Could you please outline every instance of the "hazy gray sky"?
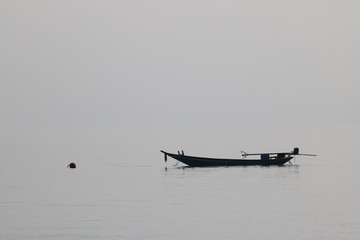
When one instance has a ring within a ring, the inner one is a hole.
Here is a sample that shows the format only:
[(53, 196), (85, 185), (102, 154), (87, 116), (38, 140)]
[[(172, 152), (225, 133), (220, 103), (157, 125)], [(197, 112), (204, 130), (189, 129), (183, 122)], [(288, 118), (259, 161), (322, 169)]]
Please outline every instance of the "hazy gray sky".
[(360, 26), (360, 1), (320, 1), (311, 0), (295, 1), (285, 0), (213, 1), (207, 0), (155, 1), (63, 1), (12, 1), (1, 0), (0, 5), (0, 124), (66, 124), (187, 123), (337, 123), (341, 124), (360, 123)]

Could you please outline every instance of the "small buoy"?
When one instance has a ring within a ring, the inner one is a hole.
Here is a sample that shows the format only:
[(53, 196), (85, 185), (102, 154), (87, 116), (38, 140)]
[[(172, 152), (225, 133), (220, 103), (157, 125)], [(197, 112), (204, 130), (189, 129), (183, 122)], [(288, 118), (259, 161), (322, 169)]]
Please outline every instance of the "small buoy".
[(72, 162), (73, 163), (71, 163), (66, 167), (71, 168), (76, 168), (76, 164)]

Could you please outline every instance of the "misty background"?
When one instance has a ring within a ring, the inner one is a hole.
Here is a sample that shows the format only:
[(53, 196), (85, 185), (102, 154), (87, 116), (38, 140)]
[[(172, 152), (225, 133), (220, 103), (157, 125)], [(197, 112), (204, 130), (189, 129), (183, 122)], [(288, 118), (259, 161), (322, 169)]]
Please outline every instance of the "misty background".
[[(106, 1), (82, 0), (26, 1), (0, 0), (0, 202), (0, 239), (30, 239), (238, 239), (240, 235), (247, 239), (330, 239), (360, 239), (360, 163), (359, 159), (360, 139), (360, 43), (360, 1), (290, 0), (244, 0), (230, 1), (198, 0)], [(279, 152), (290, 151), (298, 146), (301, 153), (317, 153), (317, 157), (298, 157), (290, 167), (181, 168), (171, 159), (165, 164), (160, 150), (210, 157), (241, 158), (241, 150), (248, 152)], [(77, 164), (77, 169), (66, 169), (70, 161)]]
[(0, 29), (1, 33), (0, 58), (0, 123), (3, 127), (11, 125), (85, 125), (164, 124), (331, 124), (343, 125), (360, 123), (359, 96), (360, 33), (358, 12), (360, 5), (358, 1), (193, 1), (0, 1)]

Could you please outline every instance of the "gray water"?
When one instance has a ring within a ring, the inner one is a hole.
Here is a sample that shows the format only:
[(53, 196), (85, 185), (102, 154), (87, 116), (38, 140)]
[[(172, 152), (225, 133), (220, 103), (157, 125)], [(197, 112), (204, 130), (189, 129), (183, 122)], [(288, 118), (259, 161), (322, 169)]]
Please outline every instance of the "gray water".
[[(360, 165), (358, 157), (360, 126), (266, 126), (262, 125), (230, 126), (171, 125), (165, 126), (23, 126), (2, 127), (0, 158), (0, 239), (202, 239), (360, 239)], [(301, 152), (314, 153), (317, 157), (297, 157), (293, 164), (280, 167), (239, 167), (189, 168), (170, 160), (165, 164), (160, 149), (172, 152), (184, 150), (185, 154), (218, 157), (239, 157), (241, 149), (248, 152), (277, 151), (287, 151), (299, 146)], [(65, 168), (72, 161), (78, 165), (77, 169)]]

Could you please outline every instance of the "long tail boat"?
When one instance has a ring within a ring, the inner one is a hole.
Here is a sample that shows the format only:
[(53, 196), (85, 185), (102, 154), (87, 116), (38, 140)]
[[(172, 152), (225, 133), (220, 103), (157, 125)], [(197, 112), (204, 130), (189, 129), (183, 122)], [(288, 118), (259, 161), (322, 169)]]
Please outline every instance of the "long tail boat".
[[(201, 157), (185, 155), (183, 151), (176, 154), (166, 152), (162, 150), (160, 151), (164, 154), (165, 162), (166, 162), (168, 156), (185, 164), (191, 167), (201, 167), (224, 166), (252, 166), (256, 165), (263, 166), (279, 166), (283, 165), (291, 160), (295, 155), (312, 156), (317, 156), (313, 154), (299, 154), (299, 148), (295, 147), (291, 152), (266, 153), (248, 153), (241, 151), (243, 158), (241, 159), (229, 159)], [(260, 158), (252, 159), (246, 159), (247, 156), (260, 156)]]

